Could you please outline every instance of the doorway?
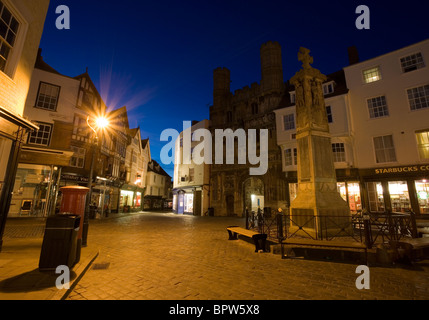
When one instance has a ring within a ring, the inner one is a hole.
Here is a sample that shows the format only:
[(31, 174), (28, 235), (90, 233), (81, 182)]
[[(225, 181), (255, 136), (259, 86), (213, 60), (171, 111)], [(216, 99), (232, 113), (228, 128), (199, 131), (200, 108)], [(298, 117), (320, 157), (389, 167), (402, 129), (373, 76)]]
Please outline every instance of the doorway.
[(249, 212), (257, 212), (259, 208), (263, 210), (265, 205), (264, 202), (265, 199), (264, 194), (264, 184), (262, 180), (258, 178), (252, 177), (244, 181), (243, 185), (244, 191), (244, 208), (249, 210)]

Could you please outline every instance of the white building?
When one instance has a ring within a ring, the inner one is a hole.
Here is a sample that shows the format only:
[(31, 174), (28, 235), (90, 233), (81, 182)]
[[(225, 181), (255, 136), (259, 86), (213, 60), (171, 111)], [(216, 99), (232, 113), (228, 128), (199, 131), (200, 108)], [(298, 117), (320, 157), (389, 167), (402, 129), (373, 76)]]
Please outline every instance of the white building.
[[(184, 164), (183, 157), (184, 133), (182, 132), (176, 142), (175, 151), (175, 162), (173, 184), (173, 211), (179, 214), (190, 214), (199, 216), (208, 214), (209, 205), (210, 175), (210, 165), (205, 163), (201, 164), (195, 164), (192, 160), (190, 164)], [(194, 122), (191, 128), (191, 152), (195, 146), (202, 143), (193, 139), (193, 133), (199, 129), (208, 129), (210, 124), (209, 120), (205, 120), (198, 122)]]
[[(429, 214), (429, 78), (429, 69), (426, 62), (429, 58), (429, 39), (410, 46), (361, 62), (355, 61), (341, 71), (328, 76), (328, 80), (324, 85), (326, 106), (332, 141), (339, 191), (348, 202), (352, 212), (365, 208), (372, 212), (383, 212), (387, 210), (398, 212), (412, 210), (417, 214)], [(296, 132), (294, 98), (293, 88), (290, 88), (291, 102), (288, 107), (276, 110), (276, 118), (278, 145), (282, 148), (283, 169), (289, 181), (290, 200), (294, 200), (296, 188), (296, 143), (294, 136)], [(329, 87), (332, 82), (333, 88)]]
[(348, 87), (351, 110), (352, 128), (356, 158), (355, 163), (360, 170), (360, 177), (362, 181), (362, 194), (368, 197), (368, 209), (372, 211), (382, 211), (389, 209), (396, 211), (406, 211), (412, 209), (418, 214), (429, 214), (428, 194), (429, 186), (429, 39), (409, 46), (344, 68)]
[(169, 200), (170, 194), (171, 177), (167, 174), (157, 161), (151, 160), (148, 165), (146, 183), (146, 187), (144, 201), (144, 210), (157, 210), (165, 208), (165, 203)]

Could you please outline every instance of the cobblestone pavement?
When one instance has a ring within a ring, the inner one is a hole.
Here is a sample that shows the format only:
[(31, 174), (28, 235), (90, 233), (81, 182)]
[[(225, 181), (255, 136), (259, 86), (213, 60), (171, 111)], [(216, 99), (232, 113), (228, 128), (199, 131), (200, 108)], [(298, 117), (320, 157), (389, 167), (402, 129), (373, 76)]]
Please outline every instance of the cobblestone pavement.
[(255, 253), (253, 246), (245, 241), (228, 241), (226, 227), (232, 225), (242, 225), (244, 221), (236, 218), (178, 216), (166, 213), (143, 213), (118, 219), (92, 222), (89, 229), (88, 243), (100, 247), (100, 255), (86, 274), (68, 297), (69, 300), (248, 300), (266, 300), (311, 299), (315, 300), (362, 299), (429, 299), (429, 262), (424, 261), (412, 267), (370, 267), (370, 290), (358, 290), (355, 285), (356, 280), (359, 275), (355, 273), (357, 264), (295, 259), (282, 260), (279, 255), (268, 253)]

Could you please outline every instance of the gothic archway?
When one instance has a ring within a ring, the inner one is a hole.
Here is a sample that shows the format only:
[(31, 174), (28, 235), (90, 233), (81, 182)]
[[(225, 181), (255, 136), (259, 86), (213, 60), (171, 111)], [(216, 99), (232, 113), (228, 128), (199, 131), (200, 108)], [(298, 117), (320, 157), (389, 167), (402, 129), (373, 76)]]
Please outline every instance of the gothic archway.
[(250, 177), (243, 182), (243, 194), (244, 200), (243, 198), (244, 203), (243, 207), (248, 209), (250, 213), (252, 211), (257, 211), (258, 207), (263, 210), (264, 204), (264, 181), (259, 178), (254, 177)]

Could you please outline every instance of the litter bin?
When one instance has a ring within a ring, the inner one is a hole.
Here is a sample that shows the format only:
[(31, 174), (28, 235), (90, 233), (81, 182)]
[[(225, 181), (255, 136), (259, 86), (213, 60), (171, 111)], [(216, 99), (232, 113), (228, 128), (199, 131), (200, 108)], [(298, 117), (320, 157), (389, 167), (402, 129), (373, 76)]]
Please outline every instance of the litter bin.
[(67, 266), (71, 269), (73, 268), (76, 262), (78, 241), (77, 243), (80, 226), (81, 216), (70, 214), (60, 214), (47, 219), (45, 231), (40, 258), (39, 263), (39, 270), (46, 271), (56, 270), (57, 267), (61, 265)]

